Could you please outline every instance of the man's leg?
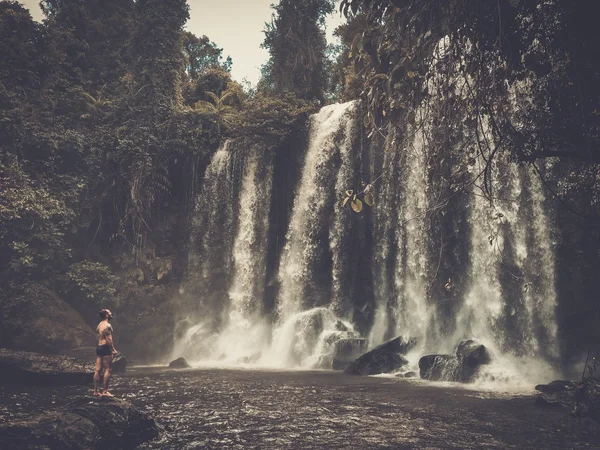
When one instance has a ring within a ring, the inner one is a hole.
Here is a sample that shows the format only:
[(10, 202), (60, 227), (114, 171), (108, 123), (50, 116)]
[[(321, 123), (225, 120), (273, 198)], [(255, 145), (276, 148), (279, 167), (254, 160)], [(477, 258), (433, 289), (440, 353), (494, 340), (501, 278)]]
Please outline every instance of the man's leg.
[(102, 358), (98, 356), (97, 355), (96, 361), (96, 365), (93, 379), (94, 381), (94, 393), (92, 394), (99, 396), (100, 394), (99, 389), (98, 391), (100, 376), (100, 372), (102, 368)]
[(108, 387), (110, 379), (113, 356), (109, 355), (102, 358), (102, 364), (104, 368), (103, 390), (102, 395), (104, 396), (113, 397), (113, 395), (108, 391)]

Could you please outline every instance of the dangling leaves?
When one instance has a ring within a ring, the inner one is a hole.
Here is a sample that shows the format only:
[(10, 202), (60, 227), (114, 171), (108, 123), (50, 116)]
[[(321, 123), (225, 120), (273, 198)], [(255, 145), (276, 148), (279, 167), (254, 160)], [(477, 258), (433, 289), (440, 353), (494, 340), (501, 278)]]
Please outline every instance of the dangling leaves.
[(363, 208), (362, 202), (354, 196), (354, 197), (351, 203), (351, 207), (356, 213), (360, 213), (362, 210), (362, 206)]
[(368, 206), (372, 207), (374, 204), (374, 199), (372, 194), (370, 193), (365, 193), (364, 196), (364, 201)]
[(344, 198), (342, 205), (344, 207), (346, 207), (347, 204), (351, 197), (352, 196), (348, 196)]

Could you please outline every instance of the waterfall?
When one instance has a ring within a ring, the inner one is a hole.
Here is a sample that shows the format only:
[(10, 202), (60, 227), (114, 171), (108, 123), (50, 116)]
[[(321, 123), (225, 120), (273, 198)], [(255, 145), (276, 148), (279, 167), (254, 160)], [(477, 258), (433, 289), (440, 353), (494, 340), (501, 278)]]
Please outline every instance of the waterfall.
[(223, 359), (235, 362), (253, 357), (268, 338), (268, 327), (263, 318), (261, 303), (264, 288), (269, 211), (272, 182), (272, 173), (269, 158), (256, 149), (244, 155), (237, 155), (231, 148), (236, 146), (228, 140), (215, 154), (206, 170), (201, 192), (197, 200), (190, 246), (195, 250), (190, 252), (188, 285), (192, 291), (187, 294), (194, 298), (203, 317), (188, 329), (184, 337), (179, 338), (174, 351), (193, 359)]
[[(193, 218), (186, 292), (194, 300), (184, 308), (173, 355), (222, 364), (253, 364), (270, 367), (331, 368), (396, 335), (417, 339), (419, 354), (453, 352), (459, 340), (475, 338), (489, 348), (499, 364), (490, 368), (485, 376), (510, 376), (526, 365), (528, 370), (543, 370), (558, 357), (557, 340), (553, 224), (541, 182), (534, 173), (499, 156), (494, 160), (491, 173), (493, 197), (482, 196), (480, 175), (484, 159), (478, 159), (468, 170), (472, 182), (463, 191), (451, 192), (443, 179), (436, 185), (429, 140), (436, 130), (431, 111), (445, 99), (433, 97), (431, 104), (417, 109), (415, 124), (407, 126), (402, 135), (390, 126), (384, 147), (364, 147), (359, 126), (360, 105), (356, 102), (326, 106), (310, 118), (308, 141), (292, 185), (276, 172), (278, 160), (272, 150), (240, 140), (227, 141), (214, 155), (206, 170)], [(346, 190), (360, 191), (363, 182), (374, 182), (375, 206), (358, 214), (340, 205)], [(431, 233), (434, 214), (462, 219), (439, 221), (438, 228), (448, 235), (443, 241)], [(271, 211), (285, 206), (272, 200), (281, 189), (293, 193), (293, 202), (282, 211)], [(460, 252), (447, 263), (447, 241), (461, 242)], [(275, 215), (287, 226), (285, 235), (275, 233), (269, 219)], [(472, 146), (476, 137), (464, 132), (456, 146)], [(482, 120), (479, 139), (493, 140), (486, 121)], [(274, 301), (267, 301), (265, 282), (268, 278)], [(453, 210), (446, 206), (448, 196), (456, 197)], [(282, 249), (277, 258), (268, 256), (269, 249)], [(449, 273), (455, 280), (444, 290)], [(285, 237), (281, 245), (272, 242)]]
[(200, 307), (193, 311), (193, 315), (206, 317), (219, 308), (223, 293), (227, 291), (231, 261), (232, 240), (235, 224), (235, 217), (232, 209), (222, 205), (234, 204), (236, 193), (234, 167), (235, 159), (229, 151), (230, 141), (226, 141), (217, 151), (206, 169), (199, 194), (195, 197), (194, 212), (192, 217), (190, 247), (194, 250), (189, 252), (188, 290), (202, 292), (202, 299), (194, 298), (195, 303)]
[(264, 320), (260, 300), (263, 294), (266, 271), (266, 252), (272, 175), (270, 162), (254, 148), (247, 158), (242, 177), (241, 189), (237, 206), (238, 216), (238, 224), (233, 245), (232, 279), (228, 293), (229, 302), (223, 330), (218, 335), (215, 354), (218, 358), (236, 362), (255, 359), (260, 355), (260, 350), (268, 339), (268, 326)]
[[(335, 207), (336, 194), (334, 190), (336, 183), (336, 173), (339, 169), (341, 156), (338, 141), (344, 139), (343, 130), (348, 135), (353, 122), (351, 112), (354, 107), (354, 102), (340, 105), (332, 105), (325, 107), (311, 119), (310, 141), (302, 170), (301, 180), (296, 193), (288, 232), (279, 270), (279, 278), (281, 285), (278, 307), (281, 320), (285, 320), (309, 307), (320, 306), (329, 303), (330, 292), (329, 280), (320, 281), (320, 275), (327, 277), (330, 269), (329, 238), (328, 224), (330, 215)], [(341, 148), (352, 144), (347, 138)]]

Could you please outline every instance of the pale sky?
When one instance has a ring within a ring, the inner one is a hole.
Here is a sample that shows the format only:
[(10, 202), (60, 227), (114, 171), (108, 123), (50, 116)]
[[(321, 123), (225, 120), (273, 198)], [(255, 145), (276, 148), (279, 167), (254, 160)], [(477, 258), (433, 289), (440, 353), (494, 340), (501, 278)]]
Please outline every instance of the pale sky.
[[(245, 78), (253, 84), (257, 83), (260, 75), (259, 68), (268, 59), (268, 52), (260, 47), (264, 37), (263, 31), (265, 22), (269, 22), (273, 11), (270, 6), (275, 0), (188, 0), (190, 7), (190, 19), (185, 28), (198, 36), (207, 35), (219, 48), (223, 48), (224, 57), (231, 56), (233, 61), (232, 76), (236, 81), (241, 81)], [(20, 0), (30, 11), (34, 19), (39, 21), (43, 18), (39, 5), (39, 0)], [(327, 21), (327, 37), (331, 42), (333, 30), (343, 21), (337, 9)]]

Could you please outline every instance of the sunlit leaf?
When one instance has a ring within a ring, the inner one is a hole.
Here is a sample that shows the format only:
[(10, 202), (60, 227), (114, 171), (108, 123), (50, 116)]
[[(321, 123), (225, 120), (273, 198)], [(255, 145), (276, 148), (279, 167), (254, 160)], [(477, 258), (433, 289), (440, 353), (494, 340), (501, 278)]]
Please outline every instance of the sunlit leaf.
[(351, 205), (352, 209), (356, 212), (359, 213), (361, 212), (363, 207), (362, 202), (358, 199), (356, 198), (352, 200)]
[(353, 190), (346, 190), (345, 193), (348, 196), (352, 196), (353, 194)]
[(351, 197), (349, 196), (345, 198), (344, 199), (342, 205), (344, 207), (346, 206)]

